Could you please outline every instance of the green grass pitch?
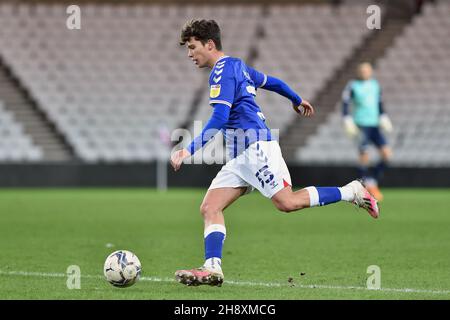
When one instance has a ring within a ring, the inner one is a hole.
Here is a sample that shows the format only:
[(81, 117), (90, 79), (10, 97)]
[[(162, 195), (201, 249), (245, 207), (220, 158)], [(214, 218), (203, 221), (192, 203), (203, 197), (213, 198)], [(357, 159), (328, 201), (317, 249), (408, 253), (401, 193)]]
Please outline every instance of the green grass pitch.
[[(148, 189), (82, 189), (38, 190), (4, 189), (0, 191), (0, 299), (293, 299), (450, 299), (450, 190), (386, 189), (379, 220), (375, 220), (363, 211), (344, 203), (287, 214), (277, 212), (271, 202), (256, 192), (240, 199), (226, 210), (227, 237), (224, 247), (223, 267), (226, 281), (222, 287), (186, 287), (175, 282), (173, 276), (175, 270), (200, 266), (203, 261), (203, 224), (198, 210), (205, 190), (173, 190), (163, 193)], [(126, 249), (135, 252), (142, 262), (143, 278), (134, 286), (127, 288), (115, 288), (103, 279), (103, 264), (107, 254), (119, 249)], [(381, 268), (381, 290), (366, 290), (367, 267), (375, 264)], [(66, 272), (69, 265), (78, 265), (81, 270), (81, 289), (68, 290)]]

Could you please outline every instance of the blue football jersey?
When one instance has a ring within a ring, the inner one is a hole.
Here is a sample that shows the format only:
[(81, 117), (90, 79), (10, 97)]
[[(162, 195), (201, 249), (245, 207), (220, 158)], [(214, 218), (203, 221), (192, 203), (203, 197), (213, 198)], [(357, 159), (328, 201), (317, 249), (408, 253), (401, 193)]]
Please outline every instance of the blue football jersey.
[(234, 158), (241, 152), (247, 148), (252, 142), (263, 140), (268, 141), (272, 140), (270, 130), (266, 125), (264, 116), (255, 100), (256, 93), (256, 89), (263, 86), (267, 80), (267, 76), (246, 65), (242, 60), (234, 57), (224, 56), (218, 60), (212, 69), (209, 77), (210, 93), (210, 105), (219, 104), (225, 104), (231, 108), (228, 122), (222, 130), (226, 142), (229, 155)]

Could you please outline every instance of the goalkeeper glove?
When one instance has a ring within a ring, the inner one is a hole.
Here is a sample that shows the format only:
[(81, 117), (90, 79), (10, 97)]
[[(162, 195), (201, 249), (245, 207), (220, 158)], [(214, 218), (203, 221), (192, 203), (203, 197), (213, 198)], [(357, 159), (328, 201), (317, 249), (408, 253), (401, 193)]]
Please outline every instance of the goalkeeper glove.
[(353, 137), (357, 135), (359, 130), (357, 126), (355, 124), (351, 116), (345, 116), (343, 119), (344, 123), (344, 127), (346, 132), (349, 137)]
[(388, 133), (392, 132), (393, 128), (392, 122), (391, 121), (387, 114), (381, 114), (380, 119), (380, 126), (384, 131)]

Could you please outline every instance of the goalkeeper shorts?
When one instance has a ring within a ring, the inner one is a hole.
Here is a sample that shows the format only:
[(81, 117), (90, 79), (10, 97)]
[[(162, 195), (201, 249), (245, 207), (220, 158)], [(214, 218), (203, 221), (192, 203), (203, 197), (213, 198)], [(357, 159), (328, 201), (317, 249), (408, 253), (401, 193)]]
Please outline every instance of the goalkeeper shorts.
[(383, 147), (383, 146), (387, 145), (387, 141), (383, 134), (382, 133), (379, 127), (359, 126), (358, 125), (359, 130), (358, 143), (358, 147), (360, 152), (366, 152), (371, 143), (372, 144), (379, 148)]

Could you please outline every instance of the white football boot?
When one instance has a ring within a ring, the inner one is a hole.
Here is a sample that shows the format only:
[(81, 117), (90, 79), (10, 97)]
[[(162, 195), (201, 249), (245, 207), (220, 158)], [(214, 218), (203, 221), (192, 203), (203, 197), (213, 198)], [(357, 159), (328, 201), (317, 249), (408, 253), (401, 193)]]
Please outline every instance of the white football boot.
[(346, 185), (351, 187), (354, 193), (355, 197), (353, 203), (359, 207), (364, 209), (375, 219), (379, 217), (379, 210), (378, 206), (377, 201), (373, 195), (369, 192), (359, 180), (355, 180)]

